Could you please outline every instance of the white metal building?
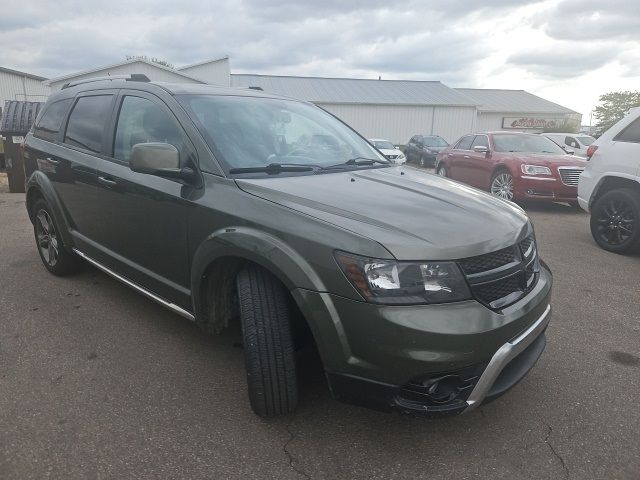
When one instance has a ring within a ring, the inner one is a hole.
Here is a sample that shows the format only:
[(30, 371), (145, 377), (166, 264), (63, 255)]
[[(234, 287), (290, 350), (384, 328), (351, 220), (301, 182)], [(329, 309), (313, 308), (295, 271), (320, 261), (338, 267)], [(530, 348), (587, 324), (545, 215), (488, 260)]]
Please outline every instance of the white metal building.
[(523, 131), (541, 133), (545, 127), (553, 126), (568, 120), (573, 120), (579, 127), (582, 114), (522, 90), (486, 89), (456, 88), (455, 90), (470, 98), (477, 106), (478, 112), (476, 126), (476, 131), (491, 131), (502, 130)]
[(438, 134), (450, 142), (475, 129), (476, 107), (472, 100), (439, 82), (435, 81), (372, 80), (362, 79), (283, 76), (244, 74), (231, 74), (231, 85), (239, 87), (258, 87), (265, 91), (312, 102), (337, 116), (367, 138), (385, 138), (397, 144), (406, 144), (414, 134)]
[(49, 87), (43, 84), (46, 78), (6, 68), (0, 67), (0, 108), (3, 108), (5, 101), (10, 100), (45, 101), (49, 94)]
[(175, 69), (161, 65), (151, 61), (137, 58), (111, 65), (75, 73), (51, 79), (45, 82), (54, 91), (61, 89), (64, 84), (93, 77), (138, 74), (143, 74), (153, 81), (173, 83), (205, 83), (224, 86), (229, 86), (229, 61), (228, 57), (211, 60)]

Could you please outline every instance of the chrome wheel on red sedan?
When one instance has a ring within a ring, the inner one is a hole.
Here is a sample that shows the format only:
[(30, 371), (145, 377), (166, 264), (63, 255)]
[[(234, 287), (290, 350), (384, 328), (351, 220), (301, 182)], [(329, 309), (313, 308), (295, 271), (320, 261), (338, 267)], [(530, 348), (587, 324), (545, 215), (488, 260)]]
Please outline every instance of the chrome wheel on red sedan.
[(498, 171), (494, 176), (491, 183), (490, 191), (492, 195), (511, 201), (513, 200), (514, 191), (513, 182), (513, 176), (509, 172), (503, 171)]

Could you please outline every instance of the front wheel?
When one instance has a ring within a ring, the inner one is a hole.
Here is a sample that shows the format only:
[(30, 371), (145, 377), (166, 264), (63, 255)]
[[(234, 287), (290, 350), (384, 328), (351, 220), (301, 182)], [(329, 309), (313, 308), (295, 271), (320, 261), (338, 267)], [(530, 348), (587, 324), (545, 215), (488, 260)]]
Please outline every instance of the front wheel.
[(267, 271), (260, 267), (252, 265), (240, 271), (237, 277), (237, 288), (242, 329), (249, 399), (253, 412), (262, 417), (272, 417), (293, 412), (297, 405), (298, 396), (295, 354), (291, 324), (291, 312), (285, 287)]
[(445, 165), (442, 165), (438, 166), (437, 172), (436, 172), (438, 176), (445, 177), (445, 178), (448, 176), (446, 167)]
[(631, 253), (640, 249), (640, 192), (629, 188), (609, 191), (596, 200), (591, 211), (590, 226), (593, 238), (600, 247), (608, 251), (621, 254)]
[(491, 180), (490, 193), (495, 196), (509, 201), (513, 201), (514, 193), (514, 186), (513, 177), (510, 172), (504, 170), (500, 170), (495, 173)]

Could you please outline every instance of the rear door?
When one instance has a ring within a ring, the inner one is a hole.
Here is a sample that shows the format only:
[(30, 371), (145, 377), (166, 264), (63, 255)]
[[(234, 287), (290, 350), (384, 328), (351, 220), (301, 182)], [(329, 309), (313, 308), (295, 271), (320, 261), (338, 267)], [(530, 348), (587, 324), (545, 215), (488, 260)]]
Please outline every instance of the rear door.
[(447, 153), (447, 158), (446, 160), (449, 166), (449, 177), (458, 181), (467, 182), (465, 174), (465, 163), (468, 159), (468, 155), (475, 135), (466, 135), (459, 140), (451, 151)]
[(93, 213), (99, 219), (100, 231), (91, 246), (95, 259), (136, 283), (186, 310), (191, 310), (190, 291), (190, 264), (187, 231), (188, 221), (193, 204), (190, 199), (194, 192), (193, 188), (177, 180), (134, 172), (128, 167), (132, 148), (137, 143), (157, 142), (173, 144), (179, 150), (183, 166), (196, 156), (194, 147), (170, 108), (155, 95), (135, 90), (122, 90), (118, 98), (113, 121), (109, 130), (109, 143), (105, 158), (97, 165), (97, 181), (99, 185), (99, 201)]
[(473, 149), (477, 146), (483, 146), (489, 149), (489, 140), (487, 135), (479, 134), (475, 136), (471, 146), (471, 151), (467, 153), (463, 163), (465, 171), (464, 175), (467, 183), (483, 190), (487, 190), (490, 182), (490, 177), (493, 170), (491, 156), (490, 152), (485, 153), (477, 152)]

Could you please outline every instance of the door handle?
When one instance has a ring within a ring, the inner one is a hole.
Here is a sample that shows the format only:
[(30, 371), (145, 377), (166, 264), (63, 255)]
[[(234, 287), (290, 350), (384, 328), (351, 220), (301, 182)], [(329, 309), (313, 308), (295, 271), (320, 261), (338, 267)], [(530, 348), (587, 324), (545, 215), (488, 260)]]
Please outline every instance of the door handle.
[(448, 153), (447, 155), (451, 157), (452, 155), (453, 157), (453, 153)]
[(60, 164), (60, 160), (55, 159), (50, 157), (46, 157), (46, 160), (47, 162), (52, 164), (53, 165), (58, 165)]
[(109, 178), (102, 176), (98, 176), (98, 182), (106, 186), (111, 187), (117, 185), (117, 182), (111, 178)]

